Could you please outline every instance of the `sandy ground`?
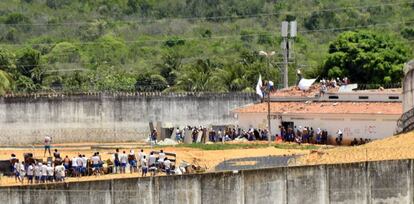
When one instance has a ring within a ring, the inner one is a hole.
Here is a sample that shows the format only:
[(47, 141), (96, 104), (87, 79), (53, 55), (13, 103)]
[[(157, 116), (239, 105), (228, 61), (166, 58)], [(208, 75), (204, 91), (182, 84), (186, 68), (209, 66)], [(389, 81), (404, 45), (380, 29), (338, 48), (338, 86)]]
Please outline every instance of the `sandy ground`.
[(324, 164), (343, 163), (347, 163), (365, 161), (393, 160), (404, 159), (414, 159), (414, 132), (409, 133), (396, 136), (392, 136), (388, 138), (380, 140), (374, 141), (370, 143), (364, 145), (352, 147), (339, 147), (330, 149), (326, 149), (314, 151), (297, 159), (296, 163), (292, 163), (292, 165), (305, 165)]
[[(381, 140), (374, 141), (368, 144), (354, 147), (321, 148), (317, 150), (279, 149), (273, 147), (244, 149), (218, 150), (210, 150), (208, 151), (199, 149), (179, 147), (159, 147), (151, 149), (147, 147), (143, 150), (147, 153), (152, 150), (158, 150), (162, 149), (166, 152), (173, 152), (177, 154), (177, 159), (178, 163), (184, 161), (196, 164), (207, 168), (207, 171), (214, 171), (215, 166), (226, 160), (231, 159), (248, 157), (292, 155), (303, 155), (294, 160), (290, 161), (290, 165), (311, 165), (341, 163), (347, 163), (365, 161), (391, 160), (402, 159), (414, 159), (414, 132), (391, 137)], [(116, 144), (105, 144), (103, 149), (93, 150), (89, 147), (97, 144), (72, 144), (56, 145), (64, 158), (67, 154), (70, 158), (79, 153), (84, 154), (89, 157), (95, 151), (99, 151), (103, 159), (111, 158), (114, 151), (112, 148), (107, 148), (108, 146), (121, 147), (128, 147), (119, 150), (129, 152), (130, 147), (134, 147), (135, 154), (139, 151), (138, 147), (147, 145), (140, 143), (118, 143)], [(32, 152), (36, 158), (46, 159), (43, 155), (43, 149), (37, 148), (33, 149), (7, 148), (0, 148), (0, 159), (9, 159), (11, 153), (15, 153), (21, 160), (24, 152)], [(67, 182), (73, 182), (104, 179), (139, 177), (138, 173), (132, 174), (128, 173), (123, 175), (115, 174), (77, 178), (68, 178)], [(0, 185), (21, 185), (15, 182), (14, 178), (0, 177)]]
[[(158, 150), (162, 149), (166, 152), (173, 152), (177, 154), (177, 158), (178, 164), (184, 161), (205, 167), (209, 171), (214, 171), (215, 166), (226, 160), (238, 158), (264, 156), (291, 155), (295, 154), (298, 155), (309, 154), (310, 150), (288, 149), (278, 149), (273, 147), (249, 149), (214, 150), (210, 150), (208, 151), (199, 149), (179, 147), (180, 148), (172, 147), (157, 147), (152, 149), (147, 147), (142, 149), (148, 154), (152, 150)], [(78, 144), (65, 144), (64, 143), (65, 148), (60, 148), (63, 144), (55, 145), (51, 149), (57, 148), (63, 158), (67, 155), (71, 158), (79, 153), (84, 154), (88, 157), (92, 156), (92, 152), (99, 151), (102, 158), (104, 160), (111, 158), (116, 148), (107, 148), (110, 144), (104, 144), (105, 148), (93, 150), (86, 145), (77, 143)], [(23, 159), (23, 153), (29, 152), (33, 153), (35, 158), (39, 158), (46, 161), (48, 154), (47, 152), (44, 158), (44, 150), (39, 147), (27, 149), (13, 148), (0, 148), (0, 160), (9, 159), (11, 153), (14, 153), (20, 160)], [(68, 182), (102, 179), (108, 179), (128, 177), (139, 177), (138, 173), (130, 174), (128, 173), (123, 175), (115, 174), (105, 175), (97, 177), (93, 176), (80, 178), (69, 178)], [(125, 151), (129, 154), (130, 147), (137, 147), (133, 149), (137, 153), (142, 145), (138, 143), (123, 143), (121, 144), (111, 144), (115, 147), (127, 146), (129, 148), (120, 148), (120, 152)], [(20, 185), (13, 180), (15, 178), (3, 177), (0, 180), (0, 185)], [(98, 144), (93, 144), (87, 143), (90, 145), (100, 145)]]

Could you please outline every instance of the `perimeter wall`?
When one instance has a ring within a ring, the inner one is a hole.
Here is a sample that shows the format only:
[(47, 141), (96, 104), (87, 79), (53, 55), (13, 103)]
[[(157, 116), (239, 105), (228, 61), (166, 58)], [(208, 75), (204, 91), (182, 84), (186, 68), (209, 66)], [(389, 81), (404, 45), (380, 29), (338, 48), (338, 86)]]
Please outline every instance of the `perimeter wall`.
[(224, 172), (193, 175), (152, 177), (80, 182), (76, 183), (9, 187), (0, 187), (0, 203), (5, 204), (86, 204), (90, 203), (111, 204), (127, 204), (131, 203), (156, 204), (160, 203), (175, 204), (191, 203), (200, 204), (208, 203), (219, 204), (281, 203), (285, 204), (328, 203), (413, 203), (413, 164), (413, 160), (392, 161), (369, 162), (346, 164), (278, 168), (268, 169), (248, 170), (236, 172)]
[(45, 135), (53, 136), (53, 143), (80, 142), (113, 142), (136, 141), (148, 137), (150, 120), (155, 123), (159, 121), (177, 126), (183, 126), (187, 125), (200, 126), (231, 124), (235, 124), (236, 119), (231, 112), (232, 109), (258, 101), (256, 94), (234, 93), (223, 94), (195, 93), (164, 94), (158, 93), (128, 93), (106, 94), (95, 93), (97, 94), (66, 95), (39, 95), (4, 97), (0, 99), (0, 145), (41, 144)]

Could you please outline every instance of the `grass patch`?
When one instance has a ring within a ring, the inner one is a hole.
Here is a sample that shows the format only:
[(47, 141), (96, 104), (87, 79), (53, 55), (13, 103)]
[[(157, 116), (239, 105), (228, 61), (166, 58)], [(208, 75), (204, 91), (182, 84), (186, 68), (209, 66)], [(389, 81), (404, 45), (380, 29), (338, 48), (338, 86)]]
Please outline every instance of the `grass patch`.
[(284, 149), (293, 149), (308, 150), (312, 150), (319, 149), (322, 147), (315, 145), (311, 145), (305, 144), (307, 145), (301, 144), (303, 145), (295, 144), (283, 143), (281, 144), (277, 144), (274, 146), (275, 148)]
[[(269, 147), (269, 145), (265, 143), (254, 143), (232, 144), (224, 144), (220, 143), (212, 144), (205, 144), (198, 143), (194, 144), (180, 144), (173, 146), (179, 148), (181, 147), (186, 148), (194, 148), (204, 150), (219, 150), (238, 149), (251, 149), (264, 148)], [(292, 144), (287, 143), (283, 143), (281, 144), (272, 145), (272, 146), (279, 149), (294, 149), (307, 150), (311, 150), (320, 149), (321, 147), (322, 146), (304, 144), (300, 145), (292, 143)]]
[(179, 147), (196, 148), (204, 150), (219, 150), (238, 149), (248, 149), (265, 148), (270, 146), (267, 144), (259, 144), (255, 143), (247, 144), (204, 144), (197, 143), (199, 144), (180, 144), (175, 146), (175, 147)]

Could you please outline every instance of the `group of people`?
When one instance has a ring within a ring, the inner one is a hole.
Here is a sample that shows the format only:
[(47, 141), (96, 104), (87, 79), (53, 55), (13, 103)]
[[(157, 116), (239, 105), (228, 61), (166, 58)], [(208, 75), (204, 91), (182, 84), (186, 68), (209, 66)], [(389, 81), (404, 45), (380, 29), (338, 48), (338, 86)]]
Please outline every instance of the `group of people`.
[(10, 167), (15, 176), (15, 180), (23, 183), (26, 177), (29, 184), (38, 183), (57, 182), (61, 182), (65, 180), (66, 173), (65, 168), (62, 163), (55, 165), (49, 162), (47, 163), (38, 162), (30, 157), (24, 159), (26, 160), (21, 162), (17, 159), (15, 154), (11, 154), (10, 163)]
[(356, 138), (355, 138), (352, 140), (350, 145), (353, 146), (357, 146), (365, 144), (370, 142), (373, 140), (369, 139), (365, 138), (366, 139), (360, 138), (359, 140)]
[[(53, 153), (53, 157), (49, 157), (47, 162), (34, 159), (33, 155), (29, 153), (24, 155), (24, 161), (20, 161), (15, 154), (11, 154), (10, 163), (10, 169), (13, 173), (17, 182), (22, 182), (26, 179), (29, 184), (37, 183), (64, 182), (66, 177), (77, 177), (106, 174), (111, 173), (118, 173), (125, 174), (128, 166), (131, 173), (142, 172), (142, 176), (146, 176), (149, 171), (153, 175), (160, 171), (164, 172), (168, 175), (173, 174), (181, 174), (186, 171), (183, 169), (175, 168), (175, 159), (171, 161), (162, 150), (158, 152), (151, 151), (148, 156), (142, 149), (137, 155), (132, 148), (128, 154), (124, 151), (120, 152), (117, 148), (112, 157), (103, 162), (99, 152), (95, 152), (92, 156), (86, 157), (85, 155), (79, 154), (71, 158), (66, 155), (63, 159), (60, 155), (60, 153), (56, 148)], [(45, 152), (50, 149), (50, 145), (48, 146), (45, 145)], [(48, 155), (51, 156), (50, 150)], [(155, 155), (156, 152), (158, 156)]]
[[(299, 144), (304, 143), (306, 143), (327, 144), (328, 140), (328, 131), (324, 129), (318, 128), (317, 127), (316, 131), (311, 127), (304, 127), (300, 126), (298, 127), (294, 126), (293, 128), (280, 126), (280, 136), (282, 140), (282, 141), (289, 142), (295, 142)], [(340, 136), (342, 137), (342, 133)]]
[(333, 77), (331, 80), (327, 80), (323, 78), (323, 79), (320, 80), (321, 87), (320, 88), (320, 94), (321, 96), (328, 92), (329, 89), (332, 88), (336, 88), (343, 85), (348, 85), (350, 82), (348, 78), (346, 77), (345, 77), (342, 79), (340, 79), (339, 77), (335, 79)]
[(238, 128), (239, 129), (233, 128), (222, 128), (214, 129), (212, 128), (208, 129), (202, 126), (198, 127), (193, 127), (189, 126), (183, 129), (176, 128), (175, 133), (175, 140), (178, 142), (183, 142), (185, 137), (185, 132), (190, 130), (191, 134), (191, 142), (196, 143), (203, 141), (203, 142), (207, 140), (210, 142), (222, 142), (235, 140), (244, 138), (250, 141), (259, 140), (267, 140), (269, 135), (268, 129), (255, 129), (251, 128), (247, 130), (248, 131)]
[(141, 149), (136, 156), (134, 150), (130, 150), (129, 154), (126, 154), (124, 150), (121, 154), (118, 148), (113, 155), (114, 167), (114, 174), (119, 172), (122, 174), (126, 174), (126, 167), (129, 166), (130, 173), (141, 172), (142, 176), (146, 176), (149, 171), (153, 175), (160, 171), (164, 172), (168, 175), (172, 174), (175, 169), (174, 163), (167, 157), (165, 152), (162, 150), (158, 153), (158, 157), (154, 154), (157, 153), (153, 151), (148, 155)]
[[(244, 139), (250, 141), (265, 141), (269, 139), (269, 137), (273, 140), (278, 140), (286, 142), (306, 143), (323, 144), (328, 144), (328, 130), (319, 128), (315, 129), (312, 127), (306, 127), (299, 126), (289, 127), (279, 126), (280, 134), (271, 135), (267, 129), (262, 129), (250, 128), (246, 130), (239, 128), (220, 128), (216, 130), (212, 128), (208, 129), (201, 126), (199, 127), (193, 127), (189, 126), (183, 129), (176, 128), (175, 137), (176, 142), (183, 142), (185, 137), (185, 132), (190, 131), (191, 140), (193, 143), (206, 142), (224, 142), (228, 141)], [(341, 145), (343, 140), (343, 131), (339, 128), (336, 133), (335, 141), (337, 145)]]

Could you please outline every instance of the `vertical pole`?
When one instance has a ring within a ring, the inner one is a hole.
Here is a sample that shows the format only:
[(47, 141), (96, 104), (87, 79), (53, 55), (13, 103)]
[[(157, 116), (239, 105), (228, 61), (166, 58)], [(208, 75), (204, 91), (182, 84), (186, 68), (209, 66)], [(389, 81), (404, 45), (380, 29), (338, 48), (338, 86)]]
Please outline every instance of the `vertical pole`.
[[(267, 134), (269, 147), (271, 144), (271, 124), (270, 107), (270, 92), (271, 94), (270, 86), (269, 81), (270, 83), (270, 78), (269, 78), (267, 86), (268, 86), (267, 89), (268, 95), (267, 93), (268, 112), (268, 132)], [(268, 69), (268, 73), (270, 77), (271, 68), (270, 61), (270, 52), (268, 56), (267, 55)]]
[(283, 79), (284, 84), (284, 88), (288, 88), (288, 57), (289, 47), (287, 37), (283, 38), (283, 49), (284, 65), (284, 81)]
[(268, 137), (267, 135), (268, 139), (268, 143), (270, 147), (271, 143), (271, 123), (270, 108), (270, 90), (269, 88), (271, 87), (268, 87), (268, 99), (267, 97), (268, 101), (267, 99), (268, 107)]

